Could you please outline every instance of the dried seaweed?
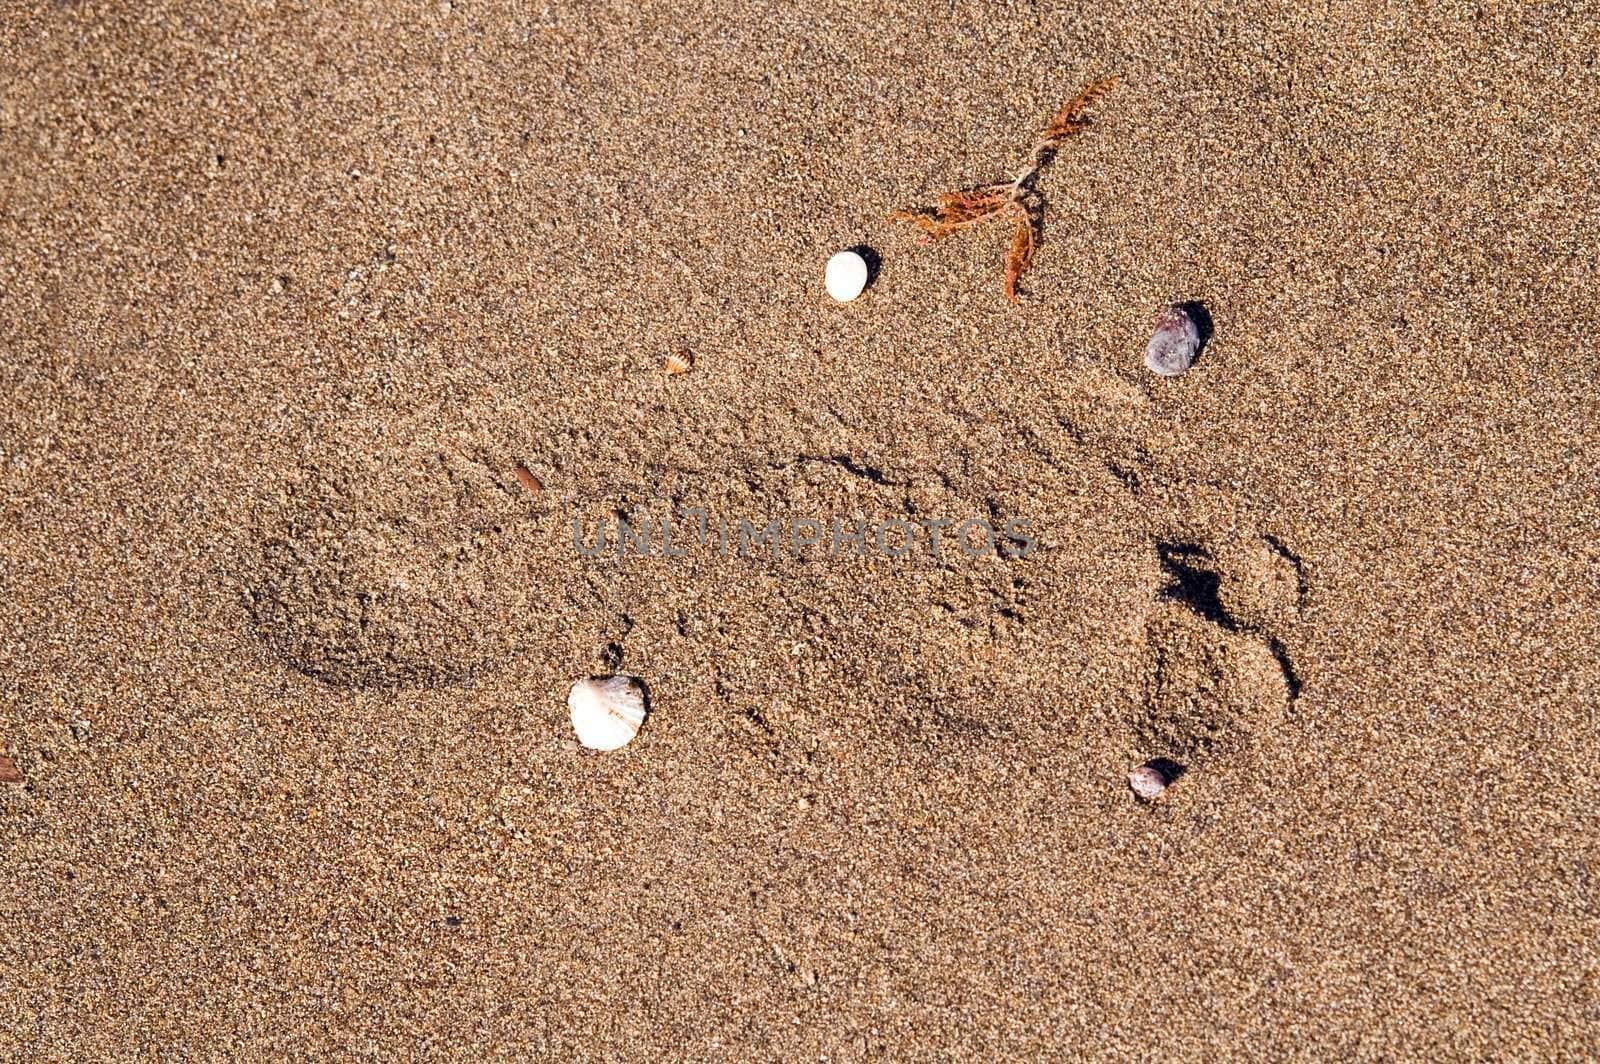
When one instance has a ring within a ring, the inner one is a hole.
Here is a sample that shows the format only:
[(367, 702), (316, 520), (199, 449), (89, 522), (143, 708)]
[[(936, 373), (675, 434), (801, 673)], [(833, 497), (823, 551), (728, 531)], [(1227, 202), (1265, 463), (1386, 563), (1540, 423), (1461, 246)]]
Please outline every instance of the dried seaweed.
[(923, 230), (925, 241), (933, 241), (994, 218), (1005, 218), (1014, 225), (1014, 234), (1005, 262), (1005, 295), (1013, 303), (1020, 302), (1018, 284), (1031, 265), (1043, 235), (1045, 200), (1036, 187), (1037, 178), (1066, 140), (1085, 131), (1091, 124), (1086, 111), (1119, 82), (1119, 77), (1110, 77), (1087, 84), (1052, 117), (1033, 146), (1028, 167), (1011, 181), (985, 185), (939, 195), (934, 206), (897, 211), (890, 218), (908, 222)]

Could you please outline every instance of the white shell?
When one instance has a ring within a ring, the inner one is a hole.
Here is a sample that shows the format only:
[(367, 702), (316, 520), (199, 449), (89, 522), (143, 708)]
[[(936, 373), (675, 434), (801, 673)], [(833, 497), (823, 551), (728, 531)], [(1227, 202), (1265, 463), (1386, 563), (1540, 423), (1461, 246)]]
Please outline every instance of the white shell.
[(1153, 764), (1147, 763), (1132, 770), (1128, 777), (1128, 785), (1140, 799), (1150, 800), (1160, 795), (1168, 785), (1167, 774)]
[(635, 678), (623, 675), (614, 675), (579, 680), (572, 685), (568, 698), (571, 722), (581, 743), (592, 749), (608, 751), (620, 748), (633, 739), (642, 725), (646, 712), (644, 690)]
[(861, 255), (853, 251), (845, 250), (834, 254), (826, 263), (824, 280), (826, 291), (837, 301), (848, 302), (857, 298), (865, 289), (869, 276), (868, 264)]
[(1199, 326), (1189, 312), (1178, 304), (1167, 309), (1158, 317), (1155, 330), (1147, 346), (1145, 364), (1150, 371), (1162, 376), (1174, 376), (1184, 373), (1194, 363), (1201, 341)]

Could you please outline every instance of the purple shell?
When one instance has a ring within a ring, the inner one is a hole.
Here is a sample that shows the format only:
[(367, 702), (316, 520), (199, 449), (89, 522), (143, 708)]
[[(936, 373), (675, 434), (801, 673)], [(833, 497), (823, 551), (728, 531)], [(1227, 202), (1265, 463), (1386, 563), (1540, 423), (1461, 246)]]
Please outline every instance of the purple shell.
[(1155, 330), (1147, 347), (1145, 363), (1149, 370), (1162, 376), (1176, 376), (1188, 370), (1194, 361), (1201, 343), (1200, 327), (1192, 315), (1182, 305), (1172, 305), (1158, 317)]
[(1149, 801), (1160, 795), (1168, 785), (1164, 773), (1148, 764), (1136, 768), (1129, 773), (1128, 780), (1129, 785), (1137, 797)]
[(1128, 785), (1139, 798), (1148, 801), (1158, 796), (1184, 773), (1184, 767), (1167, 758), (1154, 758), (1132, 770), (1128, 777)]

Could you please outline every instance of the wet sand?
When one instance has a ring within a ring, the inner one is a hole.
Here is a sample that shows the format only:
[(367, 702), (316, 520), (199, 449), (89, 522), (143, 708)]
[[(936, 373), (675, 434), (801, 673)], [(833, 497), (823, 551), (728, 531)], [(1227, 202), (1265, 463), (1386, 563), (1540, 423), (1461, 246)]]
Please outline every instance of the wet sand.
[[(0, 785), (3, 1059), (995, 1059), (1045, 1056), (1582, 1058), (1600, 1045), (1600, 838), (1594, 810), (1600, 643), (1597, 64), (1593, 18), (1491, 4), (1460, 20), (1386, 4), (1278, 11), (1113, 5), (498, 5), (398, 5), (10, 5), (0, 35), (0, 748), (23, 781)], [(820, 551), (583, 556), (572, 530), (690, 509), (724, 522), (1025, 521), (1031, 550)], [(1111, 73), (1124, 79), (1041, 178), (1048, 224), (1019, 308), (1003, 299), (1004, 226), (924, 246), (888, 213), (1018, 171), (1040, 126), (1081, 84)], [(646, 682), (652, 711), (636, 740), (611, 755), (578, 748), (564, 706), (573, 679), (614, 670)], [(1161, 380), (1142, 366), (1155, 316), (1180, 299), (1204, 304), (1215, 333), (1188, 374)], [(826, 257), (857, 244), (882, 260), (864, 297), (836, 306), (820, 290)], [(1155, 802), (1135, 800), (1126, 774), (1153, 756), (1187, 769)]]

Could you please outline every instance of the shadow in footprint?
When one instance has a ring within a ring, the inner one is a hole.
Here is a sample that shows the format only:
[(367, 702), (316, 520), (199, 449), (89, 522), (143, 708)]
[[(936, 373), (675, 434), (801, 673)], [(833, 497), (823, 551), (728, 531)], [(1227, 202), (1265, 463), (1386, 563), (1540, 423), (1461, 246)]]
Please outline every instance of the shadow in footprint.
[(1159, 597), (1165, 600), (1178, 602), (1188, 607), (1204, 619), (1219, 625), (1229, 632), (1238, 631), (1238, 626), (1222, 603), (1220, 595), (1221, 577), (1211, 565), (1210, 554), (1198, 545), (1167, 542), (1157, 543), (1157, 552), (1162, 569), (1172, 580), (1160, 591)]

